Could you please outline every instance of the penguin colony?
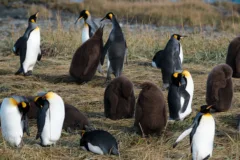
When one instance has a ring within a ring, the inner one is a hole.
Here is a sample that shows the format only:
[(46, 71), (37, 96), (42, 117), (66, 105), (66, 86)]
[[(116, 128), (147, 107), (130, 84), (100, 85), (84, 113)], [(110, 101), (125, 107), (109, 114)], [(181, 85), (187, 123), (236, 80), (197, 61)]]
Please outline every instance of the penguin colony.
[[(81, 11), (76, 23), (83, 18), (84, 20), (84, 25), (82, 33), (82, 44), (76, 51), (73, 57), (69, 71), (71, 76), (81, 83), (90, 81), (95, 74), (97, 69), (102, 72), (101, 67), (104, 63), (105, 55), (107, 58), (107, 81), (111, 80), (112, 73), (116, 78), (109, 83), (105, 90), (104, 97), (104, 111), (106, 117), (114, 120), (134, 117), (135, 121), (134, 126), (137, 132), (143, 136), (160, 135), (164, 130), (168, 120), (167, 107), (162, 90), (157, 86), (150, 82), (145, 82), (139, 86), (142, 90), (140, 91), (135, 108), (134, 84), (126, 77), (122, 76), (124, 60), (127, 54), (127, 44), (124, 35), (115, 15), (111, 12), (107, 13), (101, 21), (110, 20), (112, 24), (112, 30), (105, 45), (102, 40), (104, 24), (98, 27), (93, 20), (89, 11)], [(101, 130), (88, 130), (90, 123), (87, 117), (72, 105), (65, 104), (63, 100), (57, 93), (51, 91), (44, 93), (39, 93), (36, 97), (13, 96), (4, 99), (0, 105), (1, 129), (4, 140), (10, 145), (16, 147), (20, 147), (24, 144), (22, 139), (24, 132), (30, 136), (29, 131), (28, 118), (37, 120), (37, 129), (36, 139), (40, 138), (40, 145), (45, 146), (55, 145), (60, 138), (62, 129), (71, 132), (75, 130), (83, 130), (81, 136), (80, 143), (80, 147), (88, 151), (99, 154), (109, 154), (120, 155), (117, 140), (108, 132)], [(207, 159), (212, 156), (215, 131), (215, 122), (213, 117), (210, 112), (211, 107), (217, 111), (227, 111), (231, 107), (233, 94), (232, 77), (240, 77), (240, 57), (238, 49), (239, 37), (231, 42), (228, 49), (226, 64), (217, 65), (210, 73), (207, 80), (206, 99), (206, 105), (200, 106), (200, 111), (196, 116), (191, 126), (179, 136), (173, 145), (174, 149), (180, 141), (190, 134), (190, 140), (192, 159), (197, 160)], [(161, 69), (164, 89), (168, 89), (169, 120), (179, 120), (183, 121), (192, 111), (192, 103), (194, 88), (194, 84), (190, 72), (186, 70), (182, 70), (183, 56), (183, 51), (180, 41), (184, 36), (177, 34), (173, 34), (164, 49), (156, 53), (152, 61), (152, 66)], [(37, 61), (41, 61), (40, 38), (40, 30), (36, 23), (39, 12), (29, 17), (28, 26), (23, 36), (17, 40), (12, 50), (18, 56), (20, 56), (20, 67), (16, 74), (17, 75), (21, 73), (25, 76), (30, 76)]]

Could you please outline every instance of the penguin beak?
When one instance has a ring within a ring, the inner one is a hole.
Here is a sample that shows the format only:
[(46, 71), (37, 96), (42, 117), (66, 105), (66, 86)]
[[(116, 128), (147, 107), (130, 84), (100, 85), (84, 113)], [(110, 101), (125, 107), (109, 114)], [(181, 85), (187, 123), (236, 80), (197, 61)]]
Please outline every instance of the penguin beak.
[(35, 15), (37, 18), (39, 13), (39, 12), (38, 11)]
[(211, 105), (206, 108), (207, 109), (209, 109), (213, 107), (213, 105)]
[(105, 16), (104, 18), (100, 20), (100, 22), (104, 21), (106, 18)]
[(185, 36), (180, 36), (181, 39), (185, 38), (183, 37), (188, 37), (184, 35)]
[(81, 16), (76, 20), (75, 24), (77, 24), (77, 23), (81, 18), (82, 20), (82, 16)]

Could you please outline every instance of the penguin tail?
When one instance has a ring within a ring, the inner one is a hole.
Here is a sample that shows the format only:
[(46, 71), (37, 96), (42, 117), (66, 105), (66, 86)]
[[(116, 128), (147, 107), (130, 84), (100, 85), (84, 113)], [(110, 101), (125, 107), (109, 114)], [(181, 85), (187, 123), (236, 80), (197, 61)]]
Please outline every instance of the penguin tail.
[(112, 147), (111, 152), (113, 155), (119, 155), (119, 153), (118, 149), (117, 149), (114, 147)]

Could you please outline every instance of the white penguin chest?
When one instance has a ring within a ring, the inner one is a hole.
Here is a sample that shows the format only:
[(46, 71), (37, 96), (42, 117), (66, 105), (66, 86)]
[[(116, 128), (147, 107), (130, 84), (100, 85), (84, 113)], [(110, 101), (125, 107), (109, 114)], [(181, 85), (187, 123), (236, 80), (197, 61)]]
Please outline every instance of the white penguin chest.
[(180, 43), (180, 54), (179, 55), (181, 63), (183, 62), (183, 54), (182, 45)]
[(212, 154), (213, 146), (215, 131), (215, 122), (212, 116), (210, 114), (206, 116), (202, 116), (201, 120), (198, 127), (197, 128), (192, 140), (192, 156), (194, 160), (202, 159), (208, 156), (209, 155), (211, 156)]
[(41, 29), (37, 28), (35, 29), (30, 33), (27, 43), (27, 49), (26, 58), (24, 58), (28, 61), (36, 61), (37, 59), (38, 53), (40, 53), (40, 30)]
[(89, 28), (88, 27), (84, 27), (82, 30), (82, 43), (86, 42), (90, 37), (89, 34)]

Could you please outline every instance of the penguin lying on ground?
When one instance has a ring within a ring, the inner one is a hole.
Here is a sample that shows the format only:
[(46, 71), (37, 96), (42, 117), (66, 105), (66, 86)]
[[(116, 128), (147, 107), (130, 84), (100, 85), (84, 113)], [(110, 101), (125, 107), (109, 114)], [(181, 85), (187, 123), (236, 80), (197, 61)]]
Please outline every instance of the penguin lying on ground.
[(22, 73), (25, 75), (23, 76), (28, 76), (32, 75), (32, 71), (34, 66), (35, 66), (37, 59), (39, 62), (41, 58), (40, 41), (40, 30), (36, 23), (38, 12), (37, 13), (31, 16), (30, 15), (28, 27), (25, 32), (24, 35), (17, 40), (13, 48), (13, 52), (17, 55), (20, 55), (20, 66), (19, 70), (15, 73), (17, 75)]
[[(76, 24), (79, 20), (83, 18), (84, 20), (84, 26), (82, 30), (82, 44), (87, 41), (90, 37), (92, 37), (99, 27), (98, 27), (96, 23), (92, 20), (90, 12), (88, 10), (85, 10), (81, 11), (79, 16), (75, 23)], [(100, 73), (104, 72), (102, 70), (100, 61), (99, 60), (99, 64), (97, 69), (99, 73)]]
[(213, 104), (215, 104), (213, 108), (214, 109), (219, 112), (224, 111), (226, 111), (231, 107), (232, 103), (233, 92), (232, 77), (232, 70), (230, 66), (226, 64), (220, 64), (216, 66), (215, 66), (209, 74), (208, 77), (207, 81), (206, 102), (208, 105)]
[(65, 116), (64, 103), (61, 97), (55, 93), (53, 92), (49, 92), (47, 93), (41, 93), (34, 100), (36, 104), (39, 109), (37, 117), (37, 123), (38, 131), (36, 137), (36, 139), (40, 138), (41, 142), (41, 145), (44, 146), (55, 145), (56, 143), (60, 138), (64, 120)]
[(141, 130), (143, 135), (155, 134), (160, 135), (163, 129), (165, 128), (167, 120), (166, 109), (166, 105), (162, 91), (154, 84), (149, 82), (144, 82), (141, 86), (142, 89), (139, 95), (136, 106), (135, 119), (134, 125), (138, 130), (139, 131)]
[(120, 76), (120, 77), (115, 78), (107, 87), (104, 94), (104, 109), (105, 115), (106, 117), (114, 120), (118, 119), (127, 118), (132, 118), (134, 113), (135, 102), (135, 98), (134, 94), (133, 85), (131, 81), (129, 80), (124, 76)]
[(107, 53), (108, 62), (108, 66), (107, 64), (108, 69), (107, 76), (107, 80), (110, 80), (111, 78), (111, 74), (113, 73), (115, 77), (119, 77), (121, 75), (123, 68), (124, 60), (127, 50), (126, 39), (125, 41), (124, 35), (120, 26), (115, 16), (112, 12), (110, 12), (106, 14), (106, 16), (100, 21), (107, 19), (111, 20), (113, 28), (105, 45), (104, 46), (103, 50), (103, 54), (101, 58), (101, 63), (103, 66), (105, 56)]
[(102, 39), (103, 33), (103, 27), (100, 27), (93, 36), (79, 47), (73, 56), (70, 68), (70, 75), (76, 79), (80, 83), (87, 82), (91, 80), (95, 74), (99, 63), (103, 47), (103, 43)]
[(240, 78), (240, 37), (237, 37), (231, 41), (229, 45), (226, 59), (226, 64), (227, 64), (232, 68), (233, 72), (232, 77), (236, 78)]
[(29, 134), (30, 136), (29, 129), (27, 115), (27, 113), (30, 107), (28, 101), (24, 97), (18, 96), (13, 96), (9, 98), (4, 98), (2, 103), (1, 106), (1, 114), (0, 112), (1, 118), (1, 127), (3, 138), (12, 146), (16, 147), (20, 147), (23, 145), (22, 141), (23, 133), (26, 132), (28, 136)]
[(215, 122), (213, 117), (210, 113), (210, 108), (213, 106), (203, 105), (205, 106), (201, 106), (200, 112), (197, 114), (191, 126), (180, 135), (176, 141), (173, 146), (175, 148), (180, 141), (190, 134), (190, 139), (192, 158), (194, 160), (205, 160), (212, 156), (213, 147), (215, 131)]
[(192, 112), (192, 107), (191, 107), (193, 95), (194, 88), (194, 84), (190, 73), (186, 70), (185, 70), (181, 73), (179, 73), (175, 72), (172, 76), (172, 82), (169, 88), (168, 97), (168, 101), (170, 117), (171, 120), (182, 120)]
[(85, 150), (95, 153), (103, 155), (104, 154), (108, 154), (119, 155), (118, 146), (116, 139), (109, 133), (107, 131), (99, 130), (95, 130), (91, 131), (85, 132), (80, 140), (80, 147)]
[[(156, 65), (159, 69), (160, 67), (162, 72), (163, 88), (168, 88), (171, 83), (171, 75), (175, 72), (181, 72), (182, 70), (182, 64), (181, 62), (183, 58), (181, 50), (182, 50), (181, 47), (180, 40), (183, 36), (177, 34), (173, 34), (167, 44), (164, 50), (157, 53), (157, 54), (155, 57), (156, 60), (153, 62), (152, 61), (153, 65)], [(155, 62), (155, 64), (154, 63)]]

